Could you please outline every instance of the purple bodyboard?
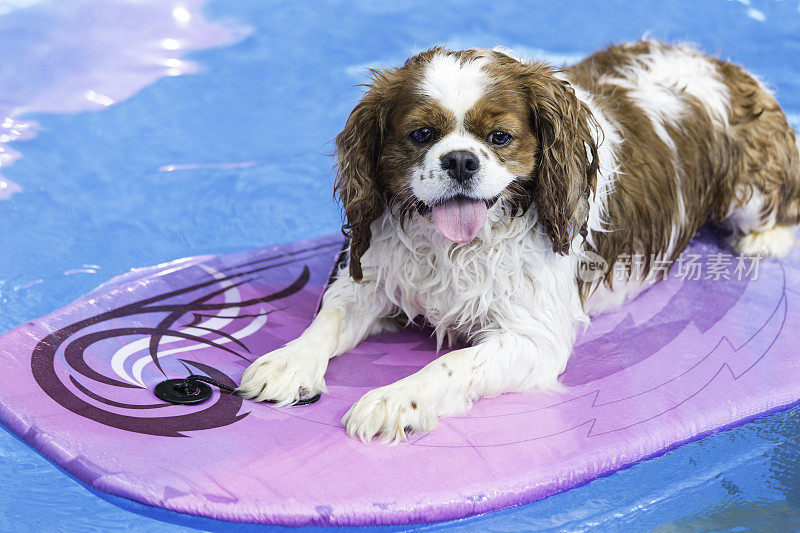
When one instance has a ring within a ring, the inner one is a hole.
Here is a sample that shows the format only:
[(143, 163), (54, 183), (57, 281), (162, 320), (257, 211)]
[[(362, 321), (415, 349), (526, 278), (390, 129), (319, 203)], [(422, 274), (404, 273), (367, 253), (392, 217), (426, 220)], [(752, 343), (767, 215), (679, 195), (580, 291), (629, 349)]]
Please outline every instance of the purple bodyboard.
[[(693, 241), (687, 253), (699, 257), (708, 268), (698, 276), (675, 272), (618, 311), (598, 317), (580, 337), (562, 380), (567, 390), (556, 393), (509, 394), (479, 401), (467, 415), (442, 419), (437, 430), (399, 445), (365, 444), (347, 437), (338, 420), (363, 393), (407, 376), (436, 357), (430, 330), (417, 329), (375, 336), (331, 362), (325, 378), (330, 391), (313, 405), (281, 408), (215, 392), (210, 400), (194, 406), (164, 404), (153, 395), (155, 385), (165, 379), (202, 373), (233, 387), (250, 361), (296, 337), (310, 322), (342, 242), (336, 236), (229, 255), (193, 258), (135, 271), (116, 279), (69, 306), (0, 336), (0, 421), (38, 451), (91, 488), (174, 511), (233, 521), (290, 525), (364, 525), (421, 523), (456, 519), (534, 501), (585, 483), (713, 432), (795, 404), (800, 398), (799, 322), (800, 253), (784, 261), (762, 260), (757, 273), (737, 271), (737, 258), (720, 249), (709, 231)], [(719, 254), (730, 258), (729, 270), (709, 268)]]

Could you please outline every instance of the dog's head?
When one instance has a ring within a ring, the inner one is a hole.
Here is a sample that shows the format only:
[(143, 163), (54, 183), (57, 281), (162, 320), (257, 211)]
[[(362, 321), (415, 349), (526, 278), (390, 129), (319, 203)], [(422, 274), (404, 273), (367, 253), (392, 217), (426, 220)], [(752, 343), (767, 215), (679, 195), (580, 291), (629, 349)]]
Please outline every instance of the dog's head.
[(370, 245), (370, 224), (391, 206), (401, 217), (415, 216), (434, 225), (449, 240), (462, 243), (473, 240), (487, 219), (487, 212), (499, 200), (511, 207), (508, 216), (518, 216), (534, 205), (541, 225), (549, 234), (555, 253), (567, 253), (572, 239), (581, 231), (588, 216), (588, 197), (595, 184), (597, 149), (591, 133), (592, 115), (576, 97), (570, 85), (555, 76), (556, 71), (542, 63), (517, 61), (499, 52), (476, 50), (455, 52), (437, 47), (409, 59), (401, 68), (374, 72), (369, 90), (353, 110), (342, 133), (335, 139), (339, 170), (335, 189), (343, 204), (346, 221), (343, 229), (351, 238), (350, 272), (355, 281), (362, 278), (360, 258)]

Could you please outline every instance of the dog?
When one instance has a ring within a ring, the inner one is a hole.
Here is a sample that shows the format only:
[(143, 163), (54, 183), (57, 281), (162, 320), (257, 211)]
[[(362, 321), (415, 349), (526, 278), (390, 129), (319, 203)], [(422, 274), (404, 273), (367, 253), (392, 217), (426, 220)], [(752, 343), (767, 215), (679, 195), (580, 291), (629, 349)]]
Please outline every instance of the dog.
[[(652, 267), (658, 261), (674, 261), (700, 227), (710, 220), (729, 229), (731, 248), (742, 254), (783, 258), (794, 246), (800, 215), (800, 157), (795, 133), (768, 87), (739, 66), (703, 54), (688, 45), (644, 40), (606, 48), (571, 67), (560, 69), (498, 49), (453, 51), (438, 46), (409, 58), (401, 68), (373, 71), (373, 79), (336, 139), (337, 173), (335, 188), (346, 218), (343, 230), (349, 238), (348, 261), (325, 294), (320, 312), (299, 338), (257, 359), (244, 373), (239, 391), (243, 397), (290, 404), (326, 391), (324, 376), (329, 359), (349, 351), (367, 336), (423, 320), (432, 326), (438, 343), (462, 339), (468, 346), (440, 356), (411, 376), (364, 394), (341, 419), (349, 436), (392, 443), (436, 428), (438, 418), (465, 413), (478, 398), (516, 391), (557, 390), (577, 334), (595, 314), (617, 308), (665, 275)], [(590, 282), (578, 275), (582, 259), (600, 256), (609, 270)], [(646, 259), (626, 268), (622, 281), (610, 274), (622, 256), (635, 253)]]

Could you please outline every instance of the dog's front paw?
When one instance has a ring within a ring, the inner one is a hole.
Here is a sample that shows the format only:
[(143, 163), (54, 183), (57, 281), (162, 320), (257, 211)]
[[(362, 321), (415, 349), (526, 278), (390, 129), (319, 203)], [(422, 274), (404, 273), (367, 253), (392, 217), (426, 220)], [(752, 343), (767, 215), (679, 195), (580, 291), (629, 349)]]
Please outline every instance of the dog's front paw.
[(412, 383), (398, 382), (369, 392), (356, 402), (341, 420), (349, 436), (354, 437), (366, 442), (376, 438), (386, 443), (391, 442), (396, 443), (404, 439), (411, 433), (424, 433), (433, 430), (438, 423), (434, 402)]
[(260, 357), (246, 369), (237, 392), (241, 397), (261, 401), (275, 402), (279, 405), (288, 405), (303, 399), (311, 398), (327, 390), (324, 380), (327, 359), (319, 357), (314, 351), (291, 344)]

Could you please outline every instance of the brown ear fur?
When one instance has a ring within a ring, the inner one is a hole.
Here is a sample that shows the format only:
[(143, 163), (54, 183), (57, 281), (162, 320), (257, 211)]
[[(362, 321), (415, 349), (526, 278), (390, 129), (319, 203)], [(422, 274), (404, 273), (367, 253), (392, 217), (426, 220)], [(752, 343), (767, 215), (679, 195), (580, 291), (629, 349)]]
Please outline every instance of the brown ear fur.
[(556, 78), (548, 66), (533, 64), (534, 71), (528, 75), (525, 84), (529, 94), (532, 115), (533, 129), (539, 141), (537, 164), (529, 190), (538, 211), (539, 217), (551, 240), (555, 252), (568, 255), (570, 244), (578, 232), (586, 237), (589, 204), (588, 200), (596, 185), (597, 161), (597, 147), (589, 129), (597, 125), (588, 108), (578, 99), (569, 83)]
[[(337, 176), (334, 191), (342, 203), (345, 220), (342, 230), (343, 234), (350, 238), (350, 249), (349, 268), (351, 276), (358, 283), (363, 277), (360, 259), (369, 246), (371, 235), (370, 224), (379, 217), (383, 210), (383, 201), (377, 185), (378, 161), (387, 113), (374, 82), (369, 91), (356, 106), (351, 113), (342, 132), (336, 138)], [(375, 73), (377, 83), (382, 75)]]

